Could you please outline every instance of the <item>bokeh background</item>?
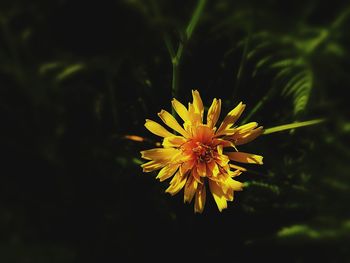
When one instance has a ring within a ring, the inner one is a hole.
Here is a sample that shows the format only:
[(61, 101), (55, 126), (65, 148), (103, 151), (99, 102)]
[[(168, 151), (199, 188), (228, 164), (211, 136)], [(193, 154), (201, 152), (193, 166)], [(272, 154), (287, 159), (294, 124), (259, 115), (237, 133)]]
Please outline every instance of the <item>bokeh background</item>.
[[(350, 87), (350, 1), (276, 1), (245, 1), (241, 0), (197, 1), (168, 0), (78, 1), (59, 0), (45, 1), (2, 0), (0, 4), (0, 114), (1, 118), (0, 233), (0, 262), (128, 262), (140, 257), (144, 260), (226, 260), (234, 262), (260, 260), (284, 262), (350, 262), (350, 174), (350, 116), (348, 91)], [(193, 213), (193, 204), (183, 204), (183, 192), (173, 197), (164, 192), (168, 182), (157, 182), (155, 173), (143, 174), (139, 151), (154, 147), (158, 139), (143, 127), (145, 118), (157, 120), (157, 113), (162, 109), (170, 110), (170, 102), (174, 94), (172, 87), (173, 69), (166, 43), (171, 44), (175, 50), (182, 44), (184, 49), (179, 69), (177, 98), (184, 103), (191, 101), (191, 89), (199, 89), (206, 106), (214, 97), (223, 99), (223, 113), (228, 113), (240, 100), (248, 104), (240, 123), (253, 120), (267, 128), (297, 121), (326, 118), (322, 124), (262, 136), (248, 145), (242, 146), (240, 150), (264, 155), (263, 167), (253, 166), (238, 178), (246, 184), (244, 191), (237, 193), (234, 200), (221, 214), (209, 193), (204, 213), (200, 215)], [(190, 39), (186, 37), (186, 30), (198, 5), (204, 5)], [(137, 135), (145, 139), (141, 142), (127, 139), (125, 135)]]

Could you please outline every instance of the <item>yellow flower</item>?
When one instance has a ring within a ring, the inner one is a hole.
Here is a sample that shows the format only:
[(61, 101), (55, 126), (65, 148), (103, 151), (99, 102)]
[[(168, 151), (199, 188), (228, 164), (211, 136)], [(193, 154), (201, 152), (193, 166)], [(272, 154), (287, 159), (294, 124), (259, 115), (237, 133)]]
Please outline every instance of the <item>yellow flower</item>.
[(164, 138), (162, 144), (163, 148), (158, 148), (147, 150), (141, 152), (143, 158), (150, 161), (141, 165), (144, 172), (150, 172), (161, 169), (156, 178), (162, 181), (172, 177), (170, 185), (165, 191), (173, 195), (177, 193), (184, 187), (184, 201), (189, 203), (195, 198), (194, 212), (202, 213), (206, 200), (206, 190), (208, 186), (220, 212), (227, 207), (227, 201), (233, 201), (235, 191), (242, 191), (242, 183), (232, 179), (247, 170), (235, 162), (258, 164), (262, 164), (262, 156), (238, 151), (237, 146), (250, 142), (262, 133), (263, 128), (254, 121), (241, 126), (233, 126), (242, 113), (245, 107), (241, 102), (226, 116), (218, 128), (216, 126), (221, 110), (221, 99), (214, 99), (208, 111), (206, 124), (203, 123), (204, 109), (199, 91), (192, 91), (193, 101), (187, 108), (174, 98), (171, 105), (184, 122), (182, 127), (169, 112), (162, 110), (158, 115), (167, 126), (179, 134), (175, 135), (153, 120), (146, 119), (145, 127), (154, 134)]

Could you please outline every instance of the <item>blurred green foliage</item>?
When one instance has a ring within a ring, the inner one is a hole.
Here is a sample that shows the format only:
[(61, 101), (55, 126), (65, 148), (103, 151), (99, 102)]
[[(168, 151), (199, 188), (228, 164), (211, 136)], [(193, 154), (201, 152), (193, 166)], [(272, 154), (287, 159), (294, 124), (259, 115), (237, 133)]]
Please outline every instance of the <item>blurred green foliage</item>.
[[(0, 262), (79, 262), (130, 261), (139, 257), (154, 259), (183, 258), (245, 260), (265, 259), (282, 262), (349, 262), (350, 178), (350, 114), (347, 93), (350, 83), (350, 33), (350, 4), (346, 1), (264, 1), (250, 0), (189, 1), (131, 0), (89, 2), (63, 0), (49, 1), (2, 0), (0, 4), (0, 99), (2, 166), (0, 180)], [(209, 194), (204, 214), (195, 216), (192, 205), (183, 204), (182, 192), (173, 198), (163, 192), (168, 184), (156, 182), (154, 174), (142, 174), (139, 150), (153, 148), (158, 139), (149, 134), (143, 127), (145, 118), (155, 119), (161, 108), (169, 110), (173, 93), (185, 104), (190, 100), (190, 89), (199, 89), (206, 105), (215, 97), (223, 99), (223, 112), (227, 112), (241, 100), (248, 105), (241, 122), (253, 120), (267, 127), (316, 118), (327, 118), (327, 123), (263, 136), (241, 149), (263, 155), (265, 163), (262, 167), (251, 166), (239, 179), (245, 183), (245, 190), (236, 194), (234, 202), (220, 214)], [(173, 88), (174, 68), (171, 59), (180, 46), (182, 50), (181, 62), (176, 69), (176, 94)], [(147, 138), (142, 142), (127, 140), (124, 136), (130, 134)], [(201, 4), (200, 13), (193, 11)]]

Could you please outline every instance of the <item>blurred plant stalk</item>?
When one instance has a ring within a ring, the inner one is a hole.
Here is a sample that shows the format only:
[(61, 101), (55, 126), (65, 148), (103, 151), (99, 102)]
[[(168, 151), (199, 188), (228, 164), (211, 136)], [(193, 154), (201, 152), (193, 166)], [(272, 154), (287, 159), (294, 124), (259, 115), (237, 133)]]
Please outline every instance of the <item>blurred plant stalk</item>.
[[(172, 97), (178, 97), (179, 89), (180, 70), (179, 69), (183, 56), (184, 49), (190, 40), (193, 33), (198, 23), (205, 6), (207, 0), (199, 0), (195, 8), (190, 20), (182, 37), (178, 45), (177, 51), (175, 50), (171, 42), (168, 34), (164, 34), (164, 40), (169, 53), (171, 58), (172, 66)], [(174, 110), (172, 110), (173, 117), (175, 114)]]
[(302, 122), (298, 122), (277, 126), (270, 128), (264, 130), (263, 134), (265, 135), (269, 134), (286, 130), (291, 130), (297, 128), (318, 124), (319, 124), (325, 121), (325, 119), (314, 119), (316, 120), (311, 120)]

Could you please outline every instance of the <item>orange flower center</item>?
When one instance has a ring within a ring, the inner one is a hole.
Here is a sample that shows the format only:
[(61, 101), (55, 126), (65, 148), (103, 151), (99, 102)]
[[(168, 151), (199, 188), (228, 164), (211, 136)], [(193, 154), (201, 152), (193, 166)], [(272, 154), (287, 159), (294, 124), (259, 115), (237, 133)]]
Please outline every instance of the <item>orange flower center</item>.
[(197, 147), (192, 148), (193, 153), (196, 155), (198, 161), (208, 163), (212, 161), (214, 157), (215, 148), (214, 148), (211, 146), (206, 145), (200, 142), (196, 142), (195, 145)]

